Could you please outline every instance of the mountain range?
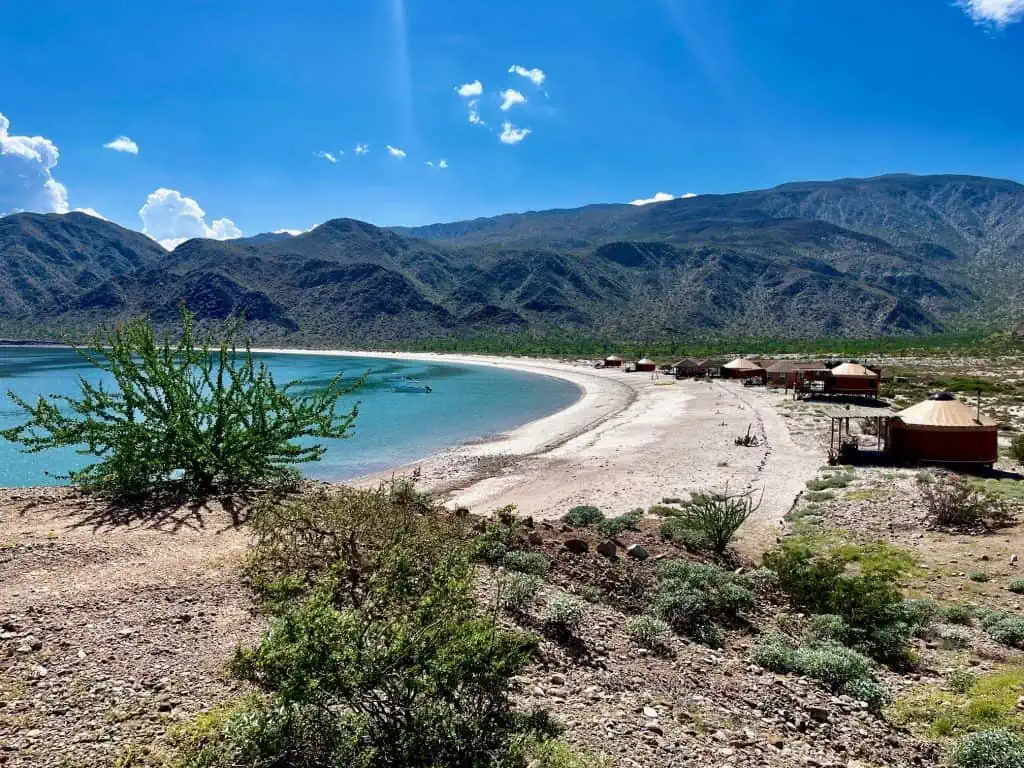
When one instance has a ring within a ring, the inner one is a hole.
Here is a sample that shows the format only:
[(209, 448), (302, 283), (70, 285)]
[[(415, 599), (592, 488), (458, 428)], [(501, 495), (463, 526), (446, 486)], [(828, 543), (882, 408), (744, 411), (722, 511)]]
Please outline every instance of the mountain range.
[(174, 323), (182, 299), (202, 321), (218, 321), (244, 311), (250, 333), (262, 343), (366, 346), (507, 333), (565, 333), (626, 340), (703, 336), (862, 337), (1010, 326), (1024, 304), (1024, 186), (1011, 181), (967, 176), (888, 175), (874, 178), (792, 183), (765, 190), (687, 198), (639, 206), (606, 204), (508, 215), (412, 228), (382, 228), (350, 219), (333, 219), (301, 235), (262, 235), (233, 241), (189, 240), (170, 253), (144, 235), (86, 214), (13, 214), (0, 219), (0, 337), (47, 339), (146, 313), (159, 323)]

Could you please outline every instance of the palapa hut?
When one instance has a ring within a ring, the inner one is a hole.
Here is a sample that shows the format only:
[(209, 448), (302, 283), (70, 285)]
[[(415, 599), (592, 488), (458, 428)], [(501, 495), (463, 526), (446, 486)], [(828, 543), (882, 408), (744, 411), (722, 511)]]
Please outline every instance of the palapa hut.
[(654, 361), (645, 357), (637, 361), (635, 365), (635, 371), (642, 372), (652, 372), (656, 370), (656, 365)]
[(737, 358), (722, 366), (722, 378), (729, 378), (745, 379), (749, 378), (758, 378), (765, 382), (767, 374), (764, 368), (749, 359), (743, 358)]
[(890, 449), (893, 459), (898, 462), (958, 463), (992, 465), (998, 458), (998, 434), (996, 422), (980, 414), (980, 408), (974, 408), (958, 400), (948, 392), (936, 392), (921, 402), (897, 413), (890, 426)]
[(842, 363), (831, 370), (831, 375), (826, 382), (825, 393), (834, 394), (862, 395), (877, 397), (879, 393), (880, 378), (878, 374), (862, 365), (855, 363)]
[(622, 358), (615, 355), (610, 355), (605, 358), (603, 362), (605, 367), (620, 367), (624, 364)]

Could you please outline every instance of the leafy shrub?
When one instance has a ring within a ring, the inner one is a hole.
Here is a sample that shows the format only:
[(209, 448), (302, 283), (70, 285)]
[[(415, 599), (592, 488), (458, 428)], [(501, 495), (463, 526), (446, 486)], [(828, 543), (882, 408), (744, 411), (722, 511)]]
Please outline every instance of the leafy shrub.
[[(452, 523), (433, 514), (409, 516), (401, 505), (385, 505), (386, 518), (376, 518), (377, 533), (367, 524), (365, 512), (331, 503), (319, 520), (353, 520), (353, 527), (327, 539), (345, 542), (339, 561), (322, 570), (305, 599), (276, 606), (277, 614), (256, 649), (238, 651), (232, 665), (233, 674), (262, 690), (265, 703), (231, 718), (220, 736), (192, 751), (189, 766), (281, 765), (326, 768), (333, 765), (434, 767), (439, 765), (526, 766), (519, 746), (526, 740), (542, 740), (555, 730), (544, 713), (518, 714), (511, 706), (508, 683), (535, 657), (536, 638), (502, 629), (479, 613), (474, 593), (474, 573), (470, 547), (452, 533)], [(299, 517), (293, 539), (307, 531), (305, 517)]]
[(855, 475), (843, 473), (834, 473), (829, 476), (816, 478), (806, 482), (806, 487), (812, 492), (816, 491), (818, 492), (830, 489), (840, 489), (848, 487), (850, 483), (853, 479)]
[(970, 605), (959, 603), (953, 603), (940, 607), (940, 615), (942, 619), (948, 623), (965, 626), (969, 626), (973, 623), (974, 611)]
[(953, 628), (941, 631), (939, 635), (939, 640), (942, 647), (947, 650), (961, 650), (971, 647), (971, 636), (962, 629)]
[(811, 617), (808, 623), (807, 633), (812, 638), (819, 641), (832, 641), (840, 643), (848, 643), (850, 635), (850, 629), (843, 617), (833, 614), (818, 614)]
[(999, 643), (1014, 648), (1024, 649), (1024, 617), (1007, 613), (992, 611), (982, 616), (982, 623), (989, 636)]
[[(764, 557), (765, 565), (778, 573), (780, 586), (798, 604), (813, 613), (834, 615), (843, 618), (848, 628), (846, 643), (882, 661), (899, 662), (905, 661), (909, 639), (919, 630), (922, 619), (915, 605), (904, 600), (896, 581), (912, 567), (913, 560), (904, 552), (883, 544), (862, 547), (802, 537), (788, 539)], [(855, 563), (859, 568), (859, 573), (848, 572), (848, 566)]]
[(537, 594), (543, 582), (538, 576), (524, 573), (513, 573), (503, 582), (501, 594), (501, 602), (504, 607), (515, 612), (522, 612), (528, 610), (535, 603)]
[(698, 552), (710, 549), (710, 544), (705, 532), (690, 527), (689, 521), (677, 516), (665, 518), (659, 529), (660, 536), (678, 546), (682, 547), (691, 552)]
[(1016, 594), (1024, 594), (1024, 579), (1020, 579), (1012, 582), (1009, 587), (1010, 591)]
[(955, 768), (1024, 768), (1024, 737), (1005, 729), (997, 729), (969, 734), (958, 742), (951, 755), (951, 765)]
[(804, 499), (810, 502), (817, 503), (831, 500), (835, 498), (835, 494), (829, 491), (810, 491), (804, 495)]
[(935, 600), (928, 598), (908, 599), (904, 601), (902, 611), (904, 619), (913, 629), (916, 635), (923, 636), (941, 615), (941, 607)]
[(215, 347), (210, 337), (195, 339), (192, 314), (182, 307), (183, 336), (173, 345), (167, 336), (160, 342), (151, 323), (143, 319), (117, 326), (88, 350), (78, 350), (86, 360), (115, 380), (114, 390), (81, 377), (79, 397), (58, 395), (48, 398), (40, 396), (33, 405), (9, 391), (9, 398), (29, 416), (25, 423), (0, 432), (5, 439), (22, 444), (26, 452), (33, 453), (53, 448), (74, 447), (97, 458), (98, 462), (68, 473), (69, 480), (80, 487), (121, 496), (140, 495), (172, 485), (192, 495), (205, 495), (216, 487), (231, 490), (293, 483), (300, 476), (294, 465), (321, 459), (326, 446), (296, 442), (301, 438), (344, 438), (356, 416), (356, 408), (344, 415), (337, 414), (338, 400), (349, 391), (337, 377), (323, 387), (300, 391), (300, 381), (279, 387), (264, 364), (256, 363), (247, 345), (241, 352), (232, 337)]
[(753, 492), (730, 494), (727, 488), (725, 492), (695, 492), (676, 514), (676, 524), (662, 526), (663, 535), (666, 530), (669, 538), (691, 548), (706, 548), (720, 555), (724, 553), (732, 538), (742, 525), (760, 507), (760, 499), (754, 501)]
[(645, 514), (643, 509), (635, 509), (628, 513), (612, 518), (608, 518), (598, 521), (596, 527), (599, 533), (607, 538), (612, 538), (626, 531), (638, 531), (640, 522), (643, 518)]
[(580, 595), (587, 603), (600, 603), (604, 596), (603, 590), (599, 587), (592, 585), (583, 585), (579, 591)]
[(968, 575), (968, 577), (971, 581), (979, 583), (984, 583), (989, 582), (990, 578), (988, 574), (983, 572), (973, 572)]
[(954, 529), (995, 528), (1006, 524), (1013, 518), (1008, 509), (1001, 499), (974, 485), (966, 478), (958, 475), (948, 475), (931, 484), (922, 487), (922, 494), (929, 517), (933, 524)]
[(978, 679), (977, 675), (965, 669), (956, 669), (947, 678), (947, 683), (951, 690), (959, 694), (965, 694), (974, 686)]
[(576, 600), (562, 596), (553, 598), (549, 606), (546, 621), (549, 627), (558, 632), (571, 636), (577, 635), (582, 626), (585, 613), (583, 604)]
[(571, 509), (563, 518), (563, 522), (570, 527), (575, 528), (581, 528), (588, 527), (605, 519), (604, 515), (597, 507), (591, 506), (578, 506)]
[(660, 583), (651, 603), (653, 613), (666, 622), (676, 631), (708, 645), (717, 646), (721, 644), (722, 638), (718, 625), (732, 626), (738, 623), (742, 612), (751, 608), (754, 603), (753, 595), (732, 572), (714, 566), (692, 563), (682, 560), (671, 560), (662, 564), (658, 571)]
[(779, 587), (779, 582), (777, 574), (773, 571), (767, 568), (762, 567), (740, 575), (739, 582), (755, 593), (763, 595), (768, 595), (777, 591)]
[(1011, 457), (1019, 464), (1024, 464), (1024, 433), (1021, 433), (1014, 436), (1011, 440), (1009, 447)]
[(666, 649), (668, 636), (672, 630), (667, 623), (653, 616), (643, 615), (629, 619), (625, 626), (626, 633), (640, 646), (651, 650), (662, 651)]
[(884, 690), (873, 678), (870, 659), (838, 643), (828, 641), (816, 642), (797, 647), (784, 636), (777, 633), (770, 633), (751, 650), (751, 658), (754, 663), (775, 672), (800, 674), (822, 682), (834, 692), (845, 694), (867, 703), (874, 708), (879, 708), (887, 698)]
[(503, 565), (510, 570), (533, 575), (542, 576), (550, 570), (551, 564), (547, 557), (538, 552), (510, 551), (505, 554), (502, 560)]

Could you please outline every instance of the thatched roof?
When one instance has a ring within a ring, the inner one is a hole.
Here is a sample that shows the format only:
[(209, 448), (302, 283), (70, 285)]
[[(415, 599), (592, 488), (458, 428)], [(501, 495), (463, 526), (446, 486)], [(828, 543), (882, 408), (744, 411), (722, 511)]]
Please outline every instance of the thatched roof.
[(732, 370), (762, 370), (761, 366), (751, 360), (744, 358), (737, 358), (723, 366), (724, 368)]
[(953, 429), (988, 429), (995, 428), (997, 422), (983, 415), (979, 421), (976, 409), (957, 399), (947, 391), (933, 394), (927, 399), (897, 413), (897, 417), (907, 426)]
[(878, 374), (859, 364), (855, 363), (844, 363), (833, 368), (831, 372), (835, 376), (852, 377), (879, 378)]

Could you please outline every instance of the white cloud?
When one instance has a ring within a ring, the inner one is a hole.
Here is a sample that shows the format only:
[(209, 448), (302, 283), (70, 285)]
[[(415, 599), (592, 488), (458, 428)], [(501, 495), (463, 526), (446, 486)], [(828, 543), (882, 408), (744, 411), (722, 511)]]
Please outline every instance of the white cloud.
[(690, 192), (682, 194), (677, 197), (671, 194), (663, 192), (657, 192), (653, 197), (636, 199), (631, 201), (630, 204), (636, 206), (641, 206), (653, 203), (657, 203), (669, 201), (675, 199), (688, 199), (698, 196), (694, 193)]
[(232, 220), (225, 218), (218, 219), (206, 224), (205, 213), (196, 200), (184, 196), (176, 190), (161, 188), (150, 194), (138, 213), (143, 223), (143, 232), (171, 251), (185, 240), (193, 238), (205, 238), (223, 240), (239, 238), (243, 233)]
[(503, 111), (509, 110), (512, 106), (526, 102), (526, 97), (519, 91), (512, 89), (508, 89), (500, 92), (500, 95), (503, 101), (499, 108)]
[(449, 167), (448, 162), (447, 160), (443, 159), (441, 159), (438, 164), (439, 169), (446, 169)]
[(332, 164), (339, 162), (337, 156), (330, 152), (321, 150), (313, 153), (315, 157), (325, 160)]
[(139, 149), (137, 143), (126, 136), (118, 136), (113, 140), (103, 145), (104, 148), (118, 152), (127, 153), (135, 155), (139, 155)]
[(538, 68), (528, 69), (520, 65), (512, 65), (507, 72), (512, 73), (531, 80), (535, 85), (540, 86), (546, 78), (546, 74)]
[(385, 145), (388, 152), (391, 156), (398, 158), (404, 158), (408, 155), (405, 151), (397, 147), (390, 145)]
[(93, 208), (85, 207), (87, 208), (75, 208), (74, 212), (86, 214), (105, 221), (109, 221), (109, 219), (101, 214)]
[(364, 143), (360, 143), (355, 146), (354, 151), (357, 156), (361, 156), (366, 154), (370, 151), (368, 145)]
[(468, 121), (474, 125), (487, 125), (482, 119), (477, 109), (478, 100), (474, 99), (468, 103)]
[(1019, 21), (1024, 20), (1024, 0), (958, 0), (958, 3), (977, 24), (990, 24), (1000, 28)]
[(287, 234), (292, 236), (296, 236), (302, 234), (305, 230), (293, 229), (289, 229), (286, 228), (282, 229), (274, 230), (272, 234)]
[(483, 92), (483, 87), (480, 80), (475, 80), (457, 87), (456, 90), (459, 96), (468, 98), (475, 97), (479, 97)]
[(10, 121), (0, 112), (0, 215), (21, 211), (66, 213), (69, 209), (66, 187), (52, 177), (52, 171), (58, 163), (59, 151), (52, 141), (43, 137), (9, 135)]
[(510, 122), (504, 122), (502, 125), (502, 131), (499, 137), (500, 141), (505, 144), (514, 145), (519, 143), (529, 135), (532, 131), (531, 129), (521, 128), (517, 128)]

